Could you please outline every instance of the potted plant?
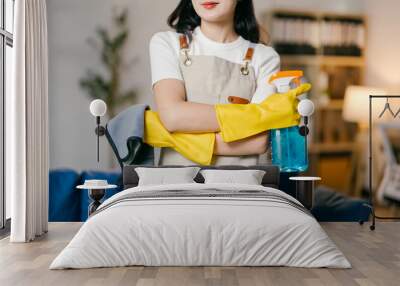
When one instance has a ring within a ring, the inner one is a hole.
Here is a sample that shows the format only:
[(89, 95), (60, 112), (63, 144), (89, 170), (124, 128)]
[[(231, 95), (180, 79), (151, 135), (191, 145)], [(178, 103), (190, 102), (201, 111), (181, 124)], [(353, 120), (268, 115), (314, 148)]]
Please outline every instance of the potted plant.
[(92, 99), (101, 99), (105, 101), (107, 105), (109, 118), (113, 118), (116, 114), (118, 107), (128, 102), (132, 102), (136, 95), (136, 91), (134, 89), (122, 90), (121, 83), (121, 73), (124, 67), (123, 51), (129, 35), (129, 29), (127, 23), (128, 14), (126, 9), (124, 10), (113, 18), (114, 29), (114, 33), (104, 28), (98, 28), (96, 32), (97, 40), (90, 39), (89, 43), (99, 50), (101, 61), (105, 68), (107, 74), (103, 75), (90, 69), (87, 72), (85, 77), (80, 80), (80, 85), (88, 94)]

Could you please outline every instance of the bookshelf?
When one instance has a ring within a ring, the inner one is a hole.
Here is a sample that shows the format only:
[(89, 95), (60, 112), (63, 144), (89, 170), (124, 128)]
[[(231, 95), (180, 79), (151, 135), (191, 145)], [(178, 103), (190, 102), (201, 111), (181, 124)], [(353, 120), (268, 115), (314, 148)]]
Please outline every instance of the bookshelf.
[(281, 56), (281, 70), (300, 69), (304, 71), (306, 79), (312, 84), (313, 88), (309, 95), (316, 105), (316, 111), (311, 121), (311, 128), (309, 149), (310, 159), (310, 173), (324, 178), (324, 184), (345, 192), (349, 192), (352, 169), (352, 158), (355, 147), (353, 142), (357, 133), (357, 126), (343, 121), (342, 116), (342, 110), (345, 88), (350, 85), (362, 85), (364, 76), (367, 20), (363, 15), (342, 14), (306, 11), (272, 10), (262, 16), (262, 23), (270, 35), (270, 42)]

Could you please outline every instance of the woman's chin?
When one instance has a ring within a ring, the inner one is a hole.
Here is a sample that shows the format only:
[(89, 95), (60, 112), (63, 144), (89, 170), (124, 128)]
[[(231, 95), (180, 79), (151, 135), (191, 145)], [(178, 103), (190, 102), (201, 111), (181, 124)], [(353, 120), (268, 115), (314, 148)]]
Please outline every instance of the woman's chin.
[(202, 21), (203, 21), (211, 23), (218, 23), (225, 22), (227, 17), (228, 18), (230, 18), (225, 16), (227, 15), (223, 15), (216, 13), (209, 12), (207, 13), (202, 14), (204, 15), (200, 15)]

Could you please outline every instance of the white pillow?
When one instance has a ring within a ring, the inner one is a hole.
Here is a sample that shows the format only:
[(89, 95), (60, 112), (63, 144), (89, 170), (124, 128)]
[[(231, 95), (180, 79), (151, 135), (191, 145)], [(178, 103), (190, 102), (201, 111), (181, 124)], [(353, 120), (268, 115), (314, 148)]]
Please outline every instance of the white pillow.
[(197, 167), (185, 167), (173, 168), (175, 167), (167, 168), (162, 168), (140, 167), (136, 167), (135, 170), (139, 176), (138, 186), (154, 185), (177, 184), (191, 183), (195, 183), (194, 179), (201, 168)]
[(225, 170), (209, 169), (199, 171), (205, 179), (205, 184), (212, 183), (227, 183), (242, 184), (257, 185), (261, 185), (264, 176), (266, 172), (261, 170), (251, 170), (253, 169), (245, 170)]

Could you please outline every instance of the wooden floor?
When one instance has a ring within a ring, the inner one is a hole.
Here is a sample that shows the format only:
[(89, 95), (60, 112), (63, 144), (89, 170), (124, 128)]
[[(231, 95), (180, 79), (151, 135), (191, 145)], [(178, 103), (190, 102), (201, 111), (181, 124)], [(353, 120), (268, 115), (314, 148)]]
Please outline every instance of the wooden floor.
[(7, 286), (27, 285), (31, 286), (40, 285), (68, 286), (81, 285), (132, 285), (143, 286), (164, 285), (168, 286), (191, 285), (223, 285), (230, 286), (241, 285), (246, 286), (277, 285), (347, 285), (380, 285), (385, 286), (400, 285), (400, 223), (392, 222), (378, 223), (375, 233), (369, 230), (368, 225), (360, 226), (356, 223), (326, 223), (322, 225), (350, 261), (354, 268), (348, 270), (334, 269), (311, 269), (280, 267), (138, 267), (110, 268), (79, 270), (48, 270), (48, 266), (54, 258), (58, 254), (80, 227), (80, 223), (51, 223), (48, 234), (34, 242), (27, 244), (10, 244), (7, 238), (0, 241), (0, 286)]

